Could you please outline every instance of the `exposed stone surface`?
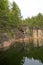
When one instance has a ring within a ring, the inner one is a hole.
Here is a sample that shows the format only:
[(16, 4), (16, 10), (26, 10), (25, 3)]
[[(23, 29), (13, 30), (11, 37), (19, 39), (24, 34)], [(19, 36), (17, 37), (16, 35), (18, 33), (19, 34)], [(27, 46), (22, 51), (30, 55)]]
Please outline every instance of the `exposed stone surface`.
[[(33, 40), (34, 47), (35, 46), (37, 46), (37, 39), (38, 41), (38, 45), (41, 46), (43, 45), (42, 41), (43, 39), (43, 30), (41, 29), (33, 29), (32, 32), (31, 32), (27, 30), (31, 30), (27, 28), (29, 27), (26, 28), (22, 30), (24, 31), (21, 31), (16, 28), (14, 32), (13, 31), (14, 35), (13, 33), (13, 38), (9, 39), (9, 36), (8, 38), (7, 33), (0, 34), (0, 48), (9, 47), (9, 46), (14, 44), (16, 42), (29, 42)], [(29, 34), (32, 33), (32, 35)], [(25, 33), (24, 34), (24, 32), (25, 32)]]

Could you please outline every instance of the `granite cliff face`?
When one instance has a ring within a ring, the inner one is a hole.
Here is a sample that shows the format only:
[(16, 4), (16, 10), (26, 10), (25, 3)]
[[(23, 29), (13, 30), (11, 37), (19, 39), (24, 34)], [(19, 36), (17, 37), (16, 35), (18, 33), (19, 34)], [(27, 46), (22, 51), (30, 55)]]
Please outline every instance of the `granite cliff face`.
[[(6, 34), (8, 33), (4, 33), (0, 34), (0, 48), (2, 48), (6, 47), (4, 48), (9, 47), (12, 45), (16, 42), (21, 42), (19, 43), (24, 42), (32, 42), (32, 40), (35, 45), (37, 45), (37, 43), (34, 43), (38, 41), (36, 40), (41, 40), (39, 41), (41, 43), (39, 45), (41, 46), (42, 45), (41, 42), (42, 39), (43, 41), (43, 30), (41, 29), (32, 29), (32, 30), (27, 27), (23, 27), (23, 30), (22, 31), (17, 29), (14, 30), (12, 38), (8, 38), (10, 37)], [(31, 33), (32, 33), (32, 34), (31, 35)]]

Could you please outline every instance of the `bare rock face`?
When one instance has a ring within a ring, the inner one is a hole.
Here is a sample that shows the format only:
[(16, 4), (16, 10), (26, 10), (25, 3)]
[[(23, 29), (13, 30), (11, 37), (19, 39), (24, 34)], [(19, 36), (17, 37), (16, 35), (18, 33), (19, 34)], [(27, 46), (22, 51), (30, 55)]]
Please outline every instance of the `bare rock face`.
[(19, 38), (24, 38), (24, 36), (23, 32), (17, 29), (15, 29), (14, 33), (14, 37), (18, 39)]
[(10, 39), (8, 38), (6, 33), (2, 33), (4, 34), (0, 34), (0, 43), (4, 43), (2, 42), (7, 41)]
[(39, 29), (38, 32), (38, 38), (41, 39), (42, 37), (42, 33), (43, 33), (41, 29)]
[(0, 49), (3, 49), (4, 51), (4, 48), (8, 48), (9, 46), (9, 39), (7, 35), (7, 33), (3, 33), (1, 34), (0, 35)]
[(37, 30), (35, 29), (33, 29), (33, 38), (36, 39), (37, 39), (38, 35), (37, 37)]

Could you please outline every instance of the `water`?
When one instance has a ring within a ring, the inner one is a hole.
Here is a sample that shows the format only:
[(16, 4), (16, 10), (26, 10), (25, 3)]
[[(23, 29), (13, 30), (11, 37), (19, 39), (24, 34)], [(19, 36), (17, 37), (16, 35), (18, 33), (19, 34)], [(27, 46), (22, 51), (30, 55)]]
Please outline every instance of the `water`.
[(33, 58), (29, 59), (30, 58), (25, 57), (25, 61), (23, 65), (43, 65), (39, 60), (34, 60)]
[[(39, 43), (38, 42), (37, 43), (15, 43), (15, 45), (12, 46), (7, 50), (4, 49), (4, 51), (0, 51), (0, 65), (43, 65), (43, 46), (39, 46)], [(37, 44), (38, 43), (38, 45)], [(42, 44), (42, 43), (41, 43)], [(34, 44), (35, 44), (35, 45)], [(35, 46), (36, 45), (36, 46)]]

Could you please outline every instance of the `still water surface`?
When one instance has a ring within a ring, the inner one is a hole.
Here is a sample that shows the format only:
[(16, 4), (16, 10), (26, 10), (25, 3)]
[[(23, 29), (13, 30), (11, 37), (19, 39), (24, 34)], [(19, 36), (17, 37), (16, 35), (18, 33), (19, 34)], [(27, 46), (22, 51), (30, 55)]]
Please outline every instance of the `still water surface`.
[(43, 65), (43, 46), (38, 47), (40, 46), (34, 47), (34, 46), (31, 42), (30, 44), (28, 43), (15, 43), (15, 45), (11, 46), (8, 50), (4, 51), (0, 51), (0, 65)]

